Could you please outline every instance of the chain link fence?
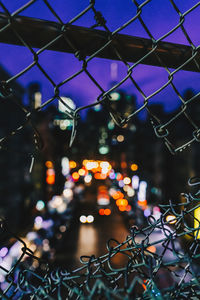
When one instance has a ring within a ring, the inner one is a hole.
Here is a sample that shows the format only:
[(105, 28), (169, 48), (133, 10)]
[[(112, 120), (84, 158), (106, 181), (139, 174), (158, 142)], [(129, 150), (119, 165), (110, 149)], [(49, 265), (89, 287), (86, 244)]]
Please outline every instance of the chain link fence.
[[(30, 124), (33, 128), (36, 147), (42, 148), (42, 140), (33, 120), (33, 116), (53, 102), (60, 101), (66, 108), (65, 112), (73, 122), (70, 146), (75, 138), (80, 111), (101, 104), (110, 114), (115, 123), (122, 127), (132, 118), (144, 110), (149, 114), (153, 129), (157, 137), (163, 139), (166, 145), (173, 154), (181, 151), (195, 141), (199, 142), (200, 124), (192, 114), (191, 106), (195, 110), (199, 100), (200, 93), (197, 92), (186, 99), (176, 84), (176, 76), (183, 72), (189, 80), (192, 72), (200, 72), (200, 65), (199, 46), (194, 43), (185, 25), (188, 18), (199, 9), (200, 2), (193, 1), (187, 10), (183, 11), (179, 7), (178, 1), (168, 0), (169, 4), (178, 21), (169, 31), (157, 38), (153, 34), (143, 18), (143, 11), (151, 8), (153, 0), (137, 1), (133, 0), (132, 4), (134, 15), (126, 22), (113, 30), (109, 28), (107, 20), (98, 8), (98, 1), (90, 0), (83, 10), (66, 22), (58, 15), (55, 2), (45, 0), (41, 1), (41, 7), (45, 9), (51, 17), (49, 21), (37, 19), (29, 16), (29, 10), (39, 2), (33, 0), (17, 6), (14, 10), (9, 10), (10, 4), (5, 1), (0, 1), (0, 43), (19, 45), (24, 47), (30, 62), (24, 57), (24, 66), (18, 70), (12, 77), (6, 78), (0, 82), (0, 91), (1, 97), (9, 101), (10, 95), (15, 95), (13, 84), (15, 80), (19, 80), (24, 76), (36, 71), (44, 76), (52, 91), (51, 96), (43, 100), (42, 104), (31, 110), (16, 101), (13, 106), (18, 105), (24, 114), (24, 121), (17, 128), (13, 128), (6, 136), (1, 137), (0, 142), (3, 149), (6, 141)], [(171, 204), (163, 206), (164, 214), (157, 220), (149, 216), (149, 227), (140, 230), (134, 227), (129, 237), (122, 244), (117, 241), (111, 239), (107, 245), (108, 252), (102, 257), (81, 257), (82, 267), (71, 272), (64, 270), (55, 270), (50, 272), (47, 265), (42, 262), (40, 270), (36, 272), (32, 267), (27, 268), (27, 256), (30, 264), (37, 258), (22, 240), (10, 233), (21, 245), (21, 254), (10, 270), (0, 265), (1, 271), (5, 273), (7, 284), (5, 289), (0, 291), (3, 299), (62, 299), (63, 295), (69, 299), (134, 299), (198, 299), (200, 294), (199, 287), (199, 275), (197, 265), (199, 257), (199, 243), (198, 234), (200, 221), (196, 227), (188, 225), (188, 216), (194, 219), (193, 214), (194, 210), (198, 208), (199, 193), (191, 194), (184, 194), (185, 202), (178, 204)], [(81, 83), (81, 78), (83, 74), (98, 91), (98, 95), (93, 103), (73, 109), (62, 98), (62, 88), (76, 80)], [(52, 73), (40, 62), (43, 54), (48, 51), (54, 51), (71, 53), (72, 61), (77, 60), (80, 68), (65, 78), (58, 82)], [(90, 64), (97, 58), (117, 60), (125, 67), (125, 76), (106, 89), (90, 70)], [(113, 109), (111, 93), (124, 86), (128, 81), (142, 100), (140, 105), (128, 115), (124, 116), (120, 111)], [(153, 91), (147, 93), (135, 77), (135, 70), (141, 65), (149, 65), (162, 68), (167, 80)], [(157, 96), (170, 89), (174, 94), (174, 100), (181, 104), (179, 110), (172, 114), (168, 120), (163, 120), (161, 116), (151, 110), (151, 104)], [(190, 129), (190, 138), (179, 144), (180, 140), (174, 133), (180, 118), (184, 118)], [(139, 23), (148, 38), (143, 38), (124, 35), (123, 31), (136, 22)], [(180, 31), (188, 46), (166, 42), (176, 31)], [(112, 258), (120, 255), (126, 257), (127, 263), (119, 269), (113, 267)], [(179, 247), (179, 239), (184, 236), (190, 237), (190, 244), (186, 252)], [(89, 27), (76, 26), (76, 22), (82, 20), (88, 13), (93, 21)], [(167, 274), (169, 284), (164, 288), (157, 277)], [(162, 230), (164, 239), (155, 241), (152, 237), (157, 230)], [(10, 231), (3, 220), (0, 225), (2, 234)], [(162, 250), (159, 255), (154, 253), (154, 246), (162, 244)], [(171, 212), (177, 218), (166, 222), (166, 216)], [(165, 261), (165, 255), (170, 252), (173, 258), (169, 261)], [(190, 185), (199, 185), (199, 181), (189, 181)], [(34, 157), (31, 153), (31, 170)], [(156, 15), (160, 13), (157, 7)], [(176, 284), (170, 285), (171, 281)]]
[[(172, 153), (181, 151), (195, 141), (199, 141), (199, 126), (190, 113), (190, 107), (198, 101), (199, 93), (192, 95), (186, 100), (175, 83), (176, 76), (183, 70), (190, 70), (199, 73), (199, 45), (195, 45), (189, 35), (184, 25), (188, 17), (199, 8), (200, 2), (196, 3), (183, 12), (178, 8), (175, 1), (169, 1), (179, 21), (171, 30), (156, 39), (153, 35), (143, 19), (143, 11), (151, 7), (153, 1), (133, 1), (133, 10), (136, 14), (123, 25), (113, 31), (108, 28), (106, 20), (100, 11), (95, 8), (95, 1), (91, 1), (81, 12), (65, 24), (56, 12), (56, 6), (47, 1), (41, 2), (57, 22), (52, 22), (25, 17), (21, 14), (26, 15), (26, 11), (38, 1), (29, 1), (11, 13), (3, 2), (0, 3), (1, 10), (0, 21), (0, 38), (1, 42), (24, 46), (27, 50), (26, 54), (32, 56), (32, 61), (10, 78), (1, 82), (1, 97), (8, 97), (12, 91), (12, 82), (27, 73), (31, 73), (35, 69), (45, 77), (53, 92), (50, 98), (45, 100), (35, 111), (39, 111), (51, 103), (58, 100), (66, 106), (66, 113), (73, 121), (73, 127), (70, 145), (73, 141), (76, 133), (79, 112), (91, 106), (101, 104), (106, 108), (117, 125), (123, 126), (133, 117), (141, 111), (146, 110), (150, 116), (153, 128), (157, 137), (162, 138)], [(40, 58), (46, 50), (53, 50), (72, 53), (80, 63), (80, 69), (60, 82), (55, 81), (52, 74), (40, 64)], [(95, 86), (100, 93), (92, 104), (73, 109), (63, 101), (61, 95), (62, 87), (69, 84), (74, 80), (80, 80), (83, 73), (89, 78), (89, 85)], [(107, 58), (118, 60), (125, 66), (126, 74), (121, 80), (106, 90), (90, 71), (89, 65), (96, 57)], [(122, 87), (128, 80), (143, 100), (141, 105), (127, 116), (123, 116), (120, 111), (115, 111), (112, 106), (111, 92)], [(134, 71), (140, 64), (148, 64), (162, 67), (164, 71), (163, 76), (168, 80), (151, 93), (147, 94), (135, 79)], [(160, 94), (162, 98), (162, 92), (169, 88), (174, 91), (176, 101), (181, 104), (179, 109), (167, 120), (162, 120), (161, 116), (152, 112), (150, 105), (156, 96)], [(178, 138), (173, 136), (173, 130), (182, 116), (186, 119), (191, 130), (190, 140), (185, 141), (180, 145), (176, 145)], [(120, 34), (125, 29), (132, 25), (136, 21), (140, 23), (148, 38), (138, 38)], [(174, 34), (177, 30), (181, 30), (189, 46), (174, 44), (162, 41)], [(31, 121), (33, 112), (21, 107), (24, 112), (24, 123), (15, 129), (6, 137), (1, 137), (1, 145), (11, 135), (15, 134)], [(92, 14), (94, 18), (94, 24), (87, 28), (73, 25), (88, 13)], [(190, 76), (188, 72), (188, 81)]]
[[(38, 299), (141, 299), (198, 299), (200, 295), (199, 282), (200, 278), (199, 267), (199, 259), (200, 255), (199, 242), (199, 220), (193, 217), (194, 211), (200, 207), (199, 200), (199, 186), (200, 182), (198, 178), (193, 178), (188, 181), (191, 188), (197, 187), (197, 191), (189, 194), (182, 194), (184, 201), (180, 204), (174, 204), (171, 202), (166, 205), (161, 205), (163, 213), (160, 217), (156, 219), (151, 215), (148, 219), (148, 226), (139, 230), (136, 226), (132, 227), (130, 234), (125, 241), (121, 243), (114, 239), (110, 239), (107, 243), (107, 253), (101, 257), (89, 256), (82, 256), (80, 259), (82, 266), (72, 271), (61, 269), (50, 271), (48, 265), (41, 261), (32, 252), (23, 241), (10, 232), (5, 222), (1, 220), (1, 231), (7, 232), (16, 238), (20, 244), (21, 250), (21, 254), (13, 266), (9, 271), (4, 266), (0, 266), (0, 271), (5, 273), (7, 284), (6, 289), (0, 293), (4, 299)], [(39, 260), (40, 264), (35, 271), (33, 267), (33, 260)], [(116, 268), (115, 263), (116, 258), (123, 262), (121, 267)], [(181, 240), (185, 237), (187, 241), (187, 247), (181, 246)], [(196, 220), (197, 224), (196, 228), (189, 223), (191, 218)], [(162, 231), (163, 235), (162, 238), (156, 233)], [(174, 218), (166, 219), (171, 214)], [(160, 250), (155, 253), (155, 247)]]

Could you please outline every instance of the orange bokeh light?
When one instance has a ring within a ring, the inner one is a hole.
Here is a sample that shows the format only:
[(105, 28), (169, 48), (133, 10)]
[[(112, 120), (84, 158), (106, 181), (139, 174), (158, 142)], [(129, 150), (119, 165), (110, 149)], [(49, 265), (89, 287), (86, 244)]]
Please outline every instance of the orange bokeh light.
[(121, 211), (125, 211), (126, 209), (126, 207), (124, 206), (119, 206), (119, 210)]
[(104, 185), (102, 185), (98, 187), (98, 191), (107, 191), (107, 187)]
[(131, 211), (132, 208), (131, 205), (127, 205), (126, 207), (126, 211)]
[(124, 196), (124, 195), (121, 191), (117, 191), (112, 195), (114, 196), (112, 196), (114, 200), (116, 200), (120, 198), (123, 198)]
[(104, 209), (99, 209), (99, 213), (100, 215), (104, 215)]
[(52, 185), (55, 183), (55, 174), (51, 174), (53, 175), (48, 175), (46, 178), (46, 180), (47, 184)]
[(45, 166), (48, 168), (53, 168), (53, 163), (50, 161), (46, 161)]
[(142, 284), (142, 286), (144, 289), (145, 291), (147, 289), (145, 284)]
[(69, 161), (69, 165), (70, 169), (76, 168), (77, 165), (75, 161)]
[(101, 172), (101, 167), (99, 166), (96, 168), (91, 169), (92, 172), (94, 173)]
[(48, 170), (47, 168), (46, 175), (46, 180), (47, 184), (52, 185), (55, 183), (55, 173), (54, 169), (50, 168)]
[(78, 180), (80, 176), (78, 172), (74, 172), (73, 174), (72, 172), (72, 177), (74, 181), (77, 181)]
[(111, 210), (107, 208), (107, 209), (104, 210), (104, 214), (108, 216), (109, 215), (111, 214)]
[(97, 198), (99, 198), (103, 197), (109, 199), (110, 197), (108, 193), (106, 192), (99, 192), (97, 196)]
[(133, 171), (137, 171), (138, 169), (138, 165), (136, 164), (132, 164), (131, 167), (132, 172)]
[(121, 173), (118, 173), (116, 178), (118, 182), (119, 181), (123, 179), (123, 177)]
[(97, 173), (95, 173), (94, 177), (96, 178), (94, 179), (101, 180), (105, 180), (107, 178), (107, 174)]
[(147, 200), (143, 200), (145, 201), (139, 201), (137, 202), (139, 206), (146, 206), (147, 204)]
[(119, 206), (125, 206), (125, 208), (128, 204), (128, 201), (125, 199), (119, 199), (116, 201), (116, 205)]
[(127, 164), (124, 160), (122, 163), (121, 161), (121, 168), (123, 169), (127, 168)]

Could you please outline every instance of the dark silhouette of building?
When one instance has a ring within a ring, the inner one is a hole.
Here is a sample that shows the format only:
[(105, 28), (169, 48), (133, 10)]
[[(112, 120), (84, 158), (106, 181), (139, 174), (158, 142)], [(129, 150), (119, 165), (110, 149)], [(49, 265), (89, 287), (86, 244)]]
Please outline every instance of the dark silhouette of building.
[[(28, 169), (30, 164), (29, 147), (27, 146), (29, 142), (27, 139), (29, 139), (25, 128), (24, 130), (20, 131), (15, 135), (7, 138), (1, 143), (0, 158), (0, 203), (1, 201), (0, 210), (0, 215), (6, 218), (12, 226), (18, 227), (23, 217), (24, 211), (26, 208), (27, 189), (29, 189), (30, 179), (28, 175)], [(0, 137), (1, 139), (9, 134), (25, 122), (25, 112), (17, 105), (22, 103), (24, 92), (23, 87), (14, 80), (11, 84), (12, 92), (10, 96), (6, 97), (0, 97)], [(1, 82), (4, 81), (10, 77), (8, 73), (0, 66), (0, 78)]]

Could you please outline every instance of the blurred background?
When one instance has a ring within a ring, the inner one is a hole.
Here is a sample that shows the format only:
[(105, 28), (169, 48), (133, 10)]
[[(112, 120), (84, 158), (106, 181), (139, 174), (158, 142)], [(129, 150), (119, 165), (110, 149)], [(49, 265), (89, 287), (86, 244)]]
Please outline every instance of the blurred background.
[[(58, 107), (52, 105), (35, 115), (35, 124), (44, 144), (43, 150), (35, 151), (32, 128), (28, 126), (23, 131), (6, 142), (6, 148), (1, 149), (1, 204), (0, 208), (1, 216), (5, 217), (10, 227), (23, 236), (42, 257), (50, 259), (56, 264), (75, 265), (81, 255), (102, 255), (106, 250), (106, 241), (112, 237), (122, 242), (126, 237), (132, 225), (142, 226), (147, 225), (147, 217), (152, 214), (159, 219), (160, 211), (158, 205), (168, 203), (169, 199), (176, 201), (181, 201), (180, 192), (187, 192), (187, 179), (198, 172), (198, 159), (199, 143), (194, 144), (192, 149), (186, 150), (177, 156), (172, 156), (161, 139), (156, 138), (148, 119), (142, 120), (136, 117), (123, 128), (116, 126), (106, 110), (100, 106), (89, 109), (84, 119), (80, 119), (76, 138), (71, 148), (68, 147), (72, 128), (72, 122), (67, 116), (61, 102)], [(1, 121), (4, 126), (2, 130), (5, 136), (6, 131), (16, 126), (16, 122), (23, 119), (22, 113), (5, 99), (0, 102)], [(136, 96), (120, 90), (111, 93), (113, 104), (125, 113), (129, 111), (130, 103), (136, 102)], [(35, 82), (28, 85), (28, 92), (30, 99), (29, 107), (35, 107), (42, 96), (40, 89), (40, 84)], [(153, 104), (152, 109), (166, 116), (161, 104)], [(187, 124), (182, 122), (177, 130), (184, 132), (184, 139), (187, 134)], [(19, 94), (19, 102), (23, 92), (23, 87), (16, 83), (16, 88)], [(34, 153), (35, 160), (31, 174), (29, 170), (32, 161), (29, 153)], [(75, 105), (74, 101), (66, 95), (62, 99), (71, 105)], [(7, 250), (13, 244), (12, 238), (8, 243)], [(186, 97), (192, 90), (186, 90)], [(2, 251), (2, 256), (8, 253)]]

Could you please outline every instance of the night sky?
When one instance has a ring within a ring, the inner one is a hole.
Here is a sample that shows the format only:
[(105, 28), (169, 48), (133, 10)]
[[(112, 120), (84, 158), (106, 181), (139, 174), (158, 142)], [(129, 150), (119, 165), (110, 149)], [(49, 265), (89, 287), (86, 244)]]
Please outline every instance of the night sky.
[[(173, 7), (169, 0), (153, 0), (143, 7), (141, 16), (155, 39), (159, 38), (176, 26), (179, 22), (179, 16)], [(46, 51), (39, 56), (39, 62), (54, 81), (57, 84), (80, 69), (82, 64), (71, 54), (63, 53), (59, 53), (52, 51)], [(96, 0), (96, 9), (99, 10), (107, 21), (107, 26), (112, 32), (130, 19), (136, 14), (136, 6), (131, 0)], [(94, 102), (100, 93), (98, 89), (85, 74), (81, 74), (76, 78), (61, 87), (61, 95), (71, 97), (75, 102), (77, 107)], [(111, 81), (118, 81), (127, 75), (127, 69), (122, 62), (117, 62), (117, 72), (111, 73), (112, 60), (94, 58), (88, 65), (88, 70), (105, 90), (109, 89), (112, 85)], [(1, 44), (0, 48), (1, 60), (1, 64), (11, 75), (15, 75), (33, 61), (32, 55), (29, 50), (23, 47)], [(168, 81), (168, 74), (163, 68), (140, 65), (134, 69), (133, 76), (137, 83), (148, 96)], [(51, 0), (49, 2), (63, 21), (67, 23), (80, 12), (89, 5), (89, 1), (71, 0), (72, 1), (60, 0)], [(17, 80), (26, 88), (29, 83), (35, 81), (40, 81), (43, 98), (43, 102), (53, 96), (53, 87), (37, 67), (33, 68)], [(187, 88), (191, 88), (198, 92), (200, 74), (186, 71), (180, 71), (174, 75), (174, 84), (182, 95)], [(184, 26), (194, 45), (198, 46), (200, 42), (199, 28), (200, 20), (200, 6), (199, 6), (185, 17)], [(38, 0), (28, 8), (21, 13), (21, 15), (54, 21), (57, 21), (53, 15), (42, 1)], [(151, 103), (159, 102), (163, 103), (166, 111), (170, 111), (176, 108), (180, 103), (171, 87), (167, 87), (166, 89), (151, 99)], [(147, 34), (138, 20), (137, 20), (120, 32), (126, 34), (148, 38)], [(175, 32), (162, 40), (188, 45), (188, 42), (179, 27)], [(93, 13), (90, 11), (73, 24), (81, 26), (89, 27), (95, 23)], [(1, 1), (11, 13), (26, 3), (28, 1), (20, 0), (5, 0)], [(138, 105), (142, 105), (143, 99), (133, 85), (129, 79), (120, 88), (125, 89), (128, 93), (137, 95), (138, 101)], [(188, 1), (179, 0), (174, 1), (182, 13), (186, 12), (189, 8), (198, 3), (198, 1), (192, 0)], [(146, 1), (138, 0), (138, 4)]]

